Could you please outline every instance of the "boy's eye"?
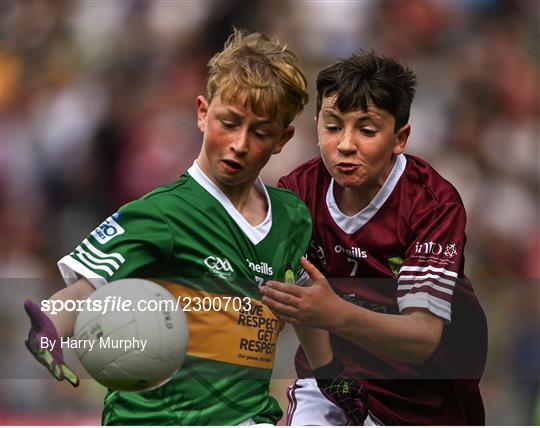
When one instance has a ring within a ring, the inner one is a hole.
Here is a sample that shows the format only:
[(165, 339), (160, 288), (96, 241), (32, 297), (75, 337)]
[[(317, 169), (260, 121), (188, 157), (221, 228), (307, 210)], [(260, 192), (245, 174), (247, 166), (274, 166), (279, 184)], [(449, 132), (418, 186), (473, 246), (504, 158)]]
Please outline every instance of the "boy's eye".
[(254, 134), (258, 137), (261, 138), (265, 138), (269, 136), (269, 134), (263, 131), (260, 131), (256, 130), (255, 132), (254, 130)]
[(337, 125), (333, 124), (326, 124), (325, 127), (325, 129), (331, 132), (334, 132), (339, 130), (340, 129)]
[(221, 122), (224, 127), (229, 128), (234, 128), (236, 125), (236, 123), (228, 120), (223, 120), (222, 118)]
[(375, 135), (377, 131), (369, 128), (362, 128), (361, 131), (364, 135), (371, 137)]

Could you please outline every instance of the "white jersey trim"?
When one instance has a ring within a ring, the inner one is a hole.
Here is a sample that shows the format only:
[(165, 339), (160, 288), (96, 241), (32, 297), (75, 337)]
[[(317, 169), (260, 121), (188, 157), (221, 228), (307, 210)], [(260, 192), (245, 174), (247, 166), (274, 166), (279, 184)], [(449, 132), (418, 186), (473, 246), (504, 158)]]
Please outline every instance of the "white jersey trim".
[(108, 282), (105, 278), (100, 276), (86, 267), (81, 263), (69, 255), (65, 255), (60, 261), (56, 263), (67, 287), (77, 281), (81, 277), (86, 278), (92, 285), (96, 289), (108, 283)]
[(447, 288), (442, 287), (433, 282), (429, 281), (425, 281), (427, 282), (421, 282), (409, 284), (402, 284), (398, 285), (398, 291), (405, 290), (411, 290), (415, 288), (419, 288), (426, 285), (431, 287), (434, 289), (447, 294), (452, 295), (453, 291)]
[[(97, 257), (93, 254), (83, 249), (81, 245), (78, 245), (73, 253), (77, 254), (81, 259), (84, 256), (88, 257), (87, 258), (100, 265), (103, 263), (107, 263), (109, 268), (110, 266), (116, 270), (120, 267), (114, 260), (108, 259), (101, 259)], [(109, 276), (113, 274), (112, 270), (109, 274)], [(90, 264), (87, 264), (91, 267), (94, 267)]]
[[(119, 253), (104, 253), (90, 243), (88, 239), (84, 239), (83, 244), (91, 251), (97, 256), (109, 261), (116, 264), (113, 260), (115, 257), (121, 264), (125, 262), (125, 258)], [(118, 266), (115, 267), (118, 269)]]
[(405, 308), (423, 308), (428, 310), (435, 315), (439, 316), (441, 318), (447, 323), (451, 323), (451, 307), (450, 303), (425, 292), (418, 292), (420, 293), (406, 294), (405, 296), (397, 298), (397, 302), (400, 313), (402, 313)]
[(266, 217), (258, 226), (252, 226), (233, 205), (229, 199), (203, 172), (195, 161), (191, 167), (187, 171), (194, 180), (199, 184), (219, 202), (225, 209), (238, 226), (255, 246), (264, 239), (270, 232), (272, 225), (272, 210), (271, 201), (267, 191), (260, 177), (258, 177), (254, 184), (257, 189), (263, 194), (266, 199), (268, 205), (268, 209)]
[(110, 267), (102, 264), (95, 264), (96, 260), (91, 254), (87, 253), (78, 245), (75, 252), (79, 259), (85, 264), (91, 268), (100, 270), (106, 272), (110, 277), (114, 273)]
[(304, 286), (309, 282), (310, 278), (307, 272), (302, 268), (303, 269), (299, 270), (296, 281), (295, 280), (296, 285), (303, 286)]
[(407, 161), (406, 156), (400, 153), (397, 157), (392, 170), (381, 188), (369, 204), (363, 209), (354, 215), (350, 216), (345, 215), (339, 208), (335, 200), (334, 193), (334, 180), (332, 177), (326, 196), (326, 201), (327, 207), (331, 216), (337, 225), (347, 234), (352, 234), (356, 232), (366, 224), (378, 211), (391, 194), (405, 169)]
[(453, 287), (455, 285), (455, 281), (450, 280), (446, 279), (439, 275), (427, 274), (425, 275), (400, 275), (398, 281), (412, 280), (416, 282), (416, 281), (420, 281), (426, 279), (434, 279), (438, 282), (443, 283), (441, 284), (446, 284)]
[(447, 276), (448, 276), (456, 278), (459, 276), (456, 272), (450, 271), (443, 268), (439, 268), (431, 266), (432, 265), (424, 266), (417, 266), (403, 265), (400, 270), (400, 274), (403, 272), (439, 272)]

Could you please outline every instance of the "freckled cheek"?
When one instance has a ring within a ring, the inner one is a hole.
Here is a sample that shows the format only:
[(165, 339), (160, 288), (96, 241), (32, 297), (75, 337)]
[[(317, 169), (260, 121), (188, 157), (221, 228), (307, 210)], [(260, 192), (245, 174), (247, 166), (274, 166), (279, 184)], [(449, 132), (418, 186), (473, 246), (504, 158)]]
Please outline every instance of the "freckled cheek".
[(207, 135), (204, 140), (204, 145), (207, 152), (213, 154), (221, 150), (220, 144), (216, 141), (216, 139), (212, 137)]
[(321, 156), (326, 160), (331, 160), (337, 156), (337, 144), (332, 144), (332, 142), (327, 139), (320, 139), (319, 144), (320, 144), (320, 148)]
[(267, 149), (263, 150), (258, 149), (256, 145), (251, 145), (250, 147), (249, 156), (253, 163), (260, 167), (264, 166), (269, 160), (270, 159), (272, 155), (271, 150)]
[(217, 151), (224, 150), (229, 144), (228, 142), (231, 136), (226, 135), (218, 129), (213, 128), (209, 126), (206, 133), (204, 137), (204, 141), (206, 148), (213, 151)]
[(366, 154), (363, 175), (367, 176), (371, 178), (378, 177), (385, 172), (386, 164), (386, 153), (378, 152), (374, 153)]
[(386, 154), (385, 151), (380, 149), (380, 144), (374, 141), (369, 144), (363, 145), (358, 148), (363, 158), (368, 164), (375, 165), (381, 163), (384, 158)]

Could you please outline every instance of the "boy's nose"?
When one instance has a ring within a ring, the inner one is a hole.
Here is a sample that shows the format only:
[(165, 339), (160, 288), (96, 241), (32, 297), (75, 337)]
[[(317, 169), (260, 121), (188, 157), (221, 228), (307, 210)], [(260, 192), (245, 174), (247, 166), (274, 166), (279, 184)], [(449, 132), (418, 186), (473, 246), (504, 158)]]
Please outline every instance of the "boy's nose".
[(248, 130), (240, 130), (235, 136), (235, 137), (231, 146), (232, 150), (236, 153), (238, 154), (242, 154), (247, 153), (249, 146), (249, 138), (248, 140), (249, 135)]
[(339, 141), (337, 148), (341, 153), (354, 153), (356, 150), (356, 146), (354, 143), (353, 137), (350, 132), (344, 132)]

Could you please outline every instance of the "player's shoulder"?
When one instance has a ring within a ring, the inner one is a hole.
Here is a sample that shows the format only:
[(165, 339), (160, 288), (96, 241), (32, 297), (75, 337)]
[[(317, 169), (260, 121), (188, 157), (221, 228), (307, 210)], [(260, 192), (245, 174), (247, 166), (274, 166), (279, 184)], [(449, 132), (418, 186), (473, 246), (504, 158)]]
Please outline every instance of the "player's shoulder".
[(170, 211), (177, 212), (185, 206), (181, 201), (189, 192), (184, 191), (190, 179), (189, 174), (185, 173), (173, 182), (157, 187), (139, 198), (129, 202), (122, 206), (119, 211), (123, 216), (128, 215), (141, 216), (149, 220), (153, 218), (156, 219), (165, 215)]
[(311, 214), (309, 209), (306, 205), (295, 193), (288, 189), (281, 188), (270, 186), (265, 186), (267, 190), (272, 206), (273, 215), (282, 222), (289, 223), (294, 227), (300, 225), (311, 224)]
[(178, 179), (174, 181), (158, 187), (144, 195), (138, 200), (154, 203), (174, 197), (180, 196), (186, 193), (185, 191), (188, 185), (191, 178), (187, 172), (184, 172)]
[(296, 182), (303, 179), (308, 178), (312, 179), (315, 176), (319, 175), (321, 170), (325, 170), (325, 167), (321, 157), (317, 156), (303, 163), (297, 167), (288, 174), (282, 177), (281, 180), (286, 180), (292, 182)]
[(266, 185), (265, 186), (273, 206), (277, 208), (282, 207), (303, 211), (309, 212), (309, 210), (303, 201), (292, 191), (288, 189)]
[(419, 198), (423, 199), (423, 203), (431, 205), (452, 204), (457, 204), (464, 205), (458, 191), (450, 182), (443, 177), (426, 161), (416, 156), (406, 154), (407, 164), (404, 172), (405, 184), (408, 190)]
[(278, 182), (278, 187), (290, 189), (309, 205), (320, 198), (323, 193), (323, 189), (327, 187), (331, 180), (331, 177), (326, 168), (320, 156), (318, 156), (302, 164), (286, 175), (280, 178)]

